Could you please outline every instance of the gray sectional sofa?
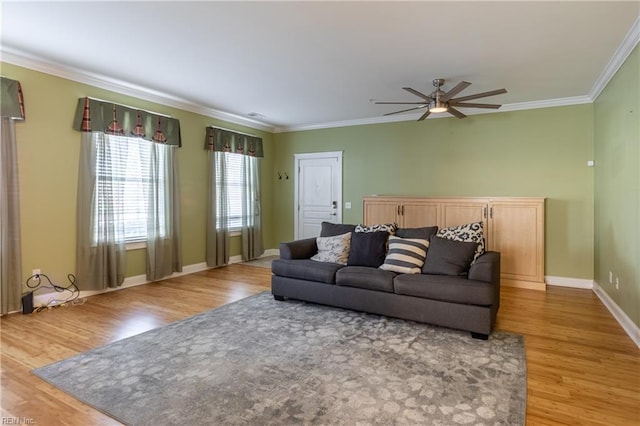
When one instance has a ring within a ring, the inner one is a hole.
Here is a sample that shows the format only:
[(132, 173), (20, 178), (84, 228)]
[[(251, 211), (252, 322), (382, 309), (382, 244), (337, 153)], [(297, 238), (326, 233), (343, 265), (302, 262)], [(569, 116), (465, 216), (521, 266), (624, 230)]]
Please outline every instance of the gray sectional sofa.
[[(468, 331), (476, 338), (487, 339), (493, 329), (500, 302), (500, 254), (496, 252), (485, 252), (463, 271), (448, 272), (446, 260), (458, 246), (448, 247), (448, 252), (436, 247), (448, 244), (435, 236), (436, 227), (408, 230), (398, 229), (397, 234), (413, 237), (417, 231), (429, 237), (431, 244), (426, 256), (425, 268), (430, 265), (431, 270), (444, 271), (437, 274), (427, 273), (428, 269), (416, 274), (398, 273), (374, 267), (378, 261), (371, 266), (347, 265), (310, 260), (319, 251), (316, 238), (280, 243), (280, 258), (272, 262), (272, 293), (275, 299), (283, 301), (288, 298), (355, 310)], [(334, 225), (333, 234), (353, 230), (353, 225)], [(439, 262), (438, 255), (444, 256), (445, 269), (433, 269), (434, 262)], [(355, 238), (350, 258), (357, 257), (352, 253), (357, 242)], [(323, 234), (330, 234), (323, 225)]]

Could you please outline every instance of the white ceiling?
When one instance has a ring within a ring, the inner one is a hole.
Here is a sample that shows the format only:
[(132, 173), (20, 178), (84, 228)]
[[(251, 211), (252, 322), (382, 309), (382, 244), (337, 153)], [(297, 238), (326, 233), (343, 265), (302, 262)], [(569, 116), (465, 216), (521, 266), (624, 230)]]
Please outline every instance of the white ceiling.
[[(430, 94), (434, 78), (446, 78), (445, 91), (462, 80), (474, 83), (459, 96), (506, 87), (509, 93), (478, 101), (503, 104), (505, 109), (590, 102), (621, 46), (637, 42), (640, 1), (470, 2), (146, 2), (2, 2), (1, 60), (25, 66), (40, 67), (126, 93), (210, 113), (239, 123), (275, 131), (386, 121), (381, 115), (401, 108), (373, 104), (372, 100), (411, 101), (420, 100), (400, 88), (407, 86)], [(416, 119), (416, 114), (403, 114), (390, 119)], [(249, 113), (260, 113), (261, 117), (251, 118)]]

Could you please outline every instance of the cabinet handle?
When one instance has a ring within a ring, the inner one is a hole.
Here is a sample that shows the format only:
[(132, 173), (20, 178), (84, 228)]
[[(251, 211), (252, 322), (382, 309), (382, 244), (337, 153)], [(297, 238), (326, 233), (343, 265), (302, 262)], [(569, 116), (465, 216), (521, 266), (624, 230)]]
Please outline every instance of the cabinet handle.
[(487, 216), (487, 207), (484, 207), (483, 210), (483, 216), (486, 220)]
[(401, 209), (402, 213), (402, 216), (404, 216), (404, 206), (403, 204)]
[(400, 205), (397, 205), (397, 215), (400, 216)]
[(490, 208), (490, 214), (489, 212), (490, 216), (490, 219), (494, 218), (493, 217), (493, 207)]

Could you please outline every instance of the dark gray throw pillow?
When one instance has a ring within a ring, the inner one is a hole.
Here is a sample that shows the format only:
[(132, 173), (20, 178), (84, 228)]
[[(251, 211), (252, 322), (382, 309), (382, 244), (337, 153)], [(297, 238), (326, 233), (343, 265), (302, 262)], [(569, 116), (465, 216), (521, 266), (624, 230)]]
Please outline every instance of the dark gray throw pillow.
[(355, 229), (356, 225), (344, 224), (336, 224), (328, 222), (321, 222), (321, 230), (320, 237), (328, 237), (342, 235), (346, 233), (353, 232)]
[(351, 238), (351, 244), (347, 266), (365, 266), (377, 268), (384, 263), (385, 259), (387, 242), (389, 235), (388, 231), (380, 231), (376, 232), (353, 232)]
[(401, 238), (422, 239), (430, 240), (431, 237), (436, 234), (438, 230), (438, 226), (429, 226), (431, 227), (413, 228), (397, 228), (395, 235)]
[(432, 235), (424, 266), (421, 271), (425, 274), (440, 275), (463, 275), (467, 274), (474, 256), (478, 243), (474, 242), (465, 242), (450, 240), (434, 236)]

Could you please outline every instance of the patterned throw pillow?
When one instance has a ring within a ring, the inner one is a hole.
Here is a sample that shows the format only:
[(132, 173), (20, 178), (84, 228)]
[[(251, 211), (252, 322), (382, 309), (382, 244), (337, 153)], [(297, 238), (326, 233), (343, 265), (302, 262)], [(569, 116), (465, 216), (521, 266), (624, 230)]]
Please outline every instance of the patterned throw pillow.
[(355, 229), (355, 232), (372, 232), (387, 231), (390, 235), (394, 235), (398, 227), (396, 223), (390, 223), (388, 224), (378, 224), (367, 226), (362, 224), (358, 224)]
[(479, 243), (475, 253), (472, 264), (476, 261), (477, 258), (485, 252), (483, 232), (483, 222), (475, 222), (458, 226), (443, 228), (438, 231), (436, 235), (438, 237), (450, 240), (466, 242), (472, 242)]
[(310, 258), (311, 260), (346, 265), (348, 261), (350, 249), (351, 232), (340, 235), (328, 237), (317, 237), (316, 241), (318, 249), (318, 253)]
[(399, 273), (412, 274), (419, 274), (424, 263), (429, 245), (429, 241), (424, 239), (405, 239), (393, 236), (389, 236), (389, 249), (383, 265), (378, 268)]

